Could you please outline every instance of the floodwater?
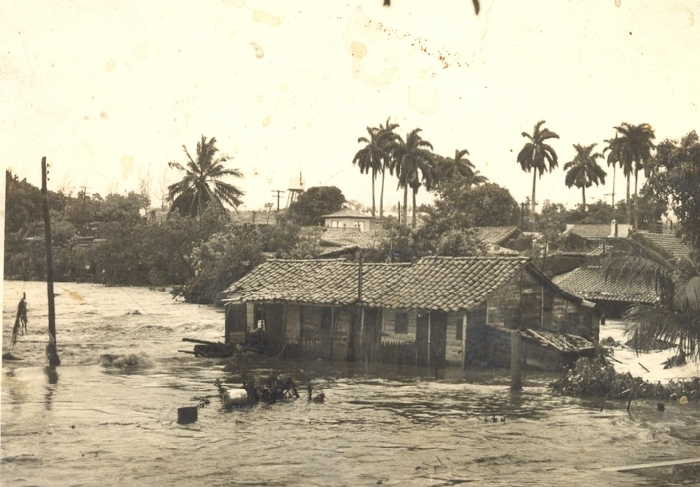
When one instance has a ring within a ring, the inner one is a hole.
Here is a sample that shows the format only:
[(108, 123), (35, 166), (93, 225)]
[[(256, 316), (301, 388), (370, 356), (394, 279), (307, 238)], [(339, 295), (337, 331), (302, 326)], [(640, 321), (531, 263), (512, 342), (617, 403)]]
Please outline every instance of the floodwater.
[[(224, 371), (224, 361), (203, 359), (176, 352), (192, 346), (180, 341), (185, 336), (214, 340), (222, 338), (223, 314), (218, 308), (174, 302), (167, 293), (141, 288), (105, 287), (89, 284), (62, 283), (56, 284), (58, 342), (62, 365), (53, 371), (44, 367), (46, 315), (45, 283), (4, 281), (3, 333), (5, 350), (20, 294), (26, 291), (29, 304), (29, 334), (21, 338), (13, 353), (25, 360), (2, 364), (2, 461), (0, 471), (3, 485), (205, 485), (211, 486), (266, 485), (388, 485), (447, 486), (463, 484), (505, 486), (536, 485), (636, 486), (647, 485), (687, 485), (693, 477), (656, 476), (602, 471), (604, 467), (700, 457), (700, 439), (684, 433), (700, 424), (697, 404), (668, 404), (664, 412), (657, 411), (655, 403), (635, 402), (629, 415), (622, 402), (563, 398), (548, 393), (545, 377), (528, 375), (524, 392), (511, 395), (505, 372), (481, 371), (468, 379), (479, 384), (467, 384), (454, 373), (416, 379), (417, 371), (383, 366), (367, 370), (359, 365), (250, 360), (244, 365), (251, 373), (289, 372), (301, 383), (309, 380), (326, 394), (325, 404), (309, 403), (306, 399), (225, 412), (216, 396), (215, 379), (234, 385), (241, 377)], [(191, 425), (177, 425), (177, 407), (196, 404), (201, 396), (210, 396), (211, 404), (199, 410), (199, 421)], [(98, 359), (103, 354), (137, 354), (136, 368), (104, 367)]]

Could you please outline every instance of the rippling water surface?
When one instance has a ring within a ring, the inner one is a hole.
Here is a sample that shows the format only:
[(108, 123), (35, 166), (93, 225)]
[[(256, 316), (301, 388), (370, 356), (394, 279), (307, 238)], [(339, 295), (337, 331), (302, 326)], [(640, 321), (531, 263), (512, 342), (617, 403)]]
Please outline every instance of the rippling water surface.
[[(21, 338), (14, 352), (24, 360), (2, 364), (2, 462), (0, 470), (3, 485), (385, 485), (584, 485), (588, 486), (666, 485), (657, 477), (601, 471), (605, 467), (699, 456), (698, 438), (681, 434), (700, 423), (700, 413), (695, 405), (669, 405), (662, 413), (652, 403), (636, 402), (629, 415), (623, 403), (579, 400), (550, 395), (546, 387), (546, 377), (528, 376), (524, 393), (510, 394), (504, 372), (481, 370), (464, 383), (455, 371), (443, 371), (439, 379), (414, 377), (426, 371), (322, 362), (300, 363), (251, 358), (245, 365), (250, 372), (262, 375), (280, 371), (291, 373), (300, 383), (311, 382), (326, 393), (326, 404), (298, 401), (225, 412), (215, 396), (215, 378), (234, 385), (241, 380), (237, 373), (224, 372), (224, 361), (199, 359), (176, 351), (192, 347), (179, 341), (185, 336), (217, 340), (223, 333), (223, 313), (215, 308), (174, 302), (167, 293), (140, 288), (103, 287), (89, 284), (61, 283), (56, 285), (59, 350), (63, 365), (54, 371), (44, 367), (46, 315), (45, 283), (4, 281), (3, 345), (6, 349), (18, 299), (26, 291), (29, 303), (29, 334)], [(199, 422), (184, 426), (176, 424), (177, 407), (196, 404), (202, 396), (210, 396), (211, 404), (199, 410)], [(103, 353), (139, 355), (139, 367), (128, 369), (101, 366), (99, 358)]]

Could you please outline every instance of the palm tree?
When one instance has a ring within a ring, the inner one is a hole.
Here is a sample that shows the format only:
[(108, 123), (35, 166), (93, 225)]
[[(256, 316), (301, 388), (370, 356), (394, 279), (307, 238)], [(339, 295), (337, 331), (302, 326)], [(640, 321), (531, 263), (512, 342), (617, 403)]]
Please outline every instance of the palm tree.
[(475, 184), (479, 184), (485, 181), (485, 177), (475, 170), (475, 165), (466, 157), (470, 153), (466, 150), (455, 150), (455, 154), (453, 158), (440, 156), (436, 154), (434, 158), (435, 174), (435, 181), (439, 184), (440, 181), (455, 179), (460, 179), (468, 181), (469, 185)]
[(550, 172), (557, 167), (558, 161), (557, 155), (555, 151), (549, 144), (545, 143), (546, 139), (559, 138), (557, 134), (550, 130), (542, 127), (546, 121), (539, 121), (534, 127), (532, 135), (522, 132), (522, 136), (528, 139), (518, 155), (517, 160), (524, 172), (533, 171), (532, 200), (532, 212), (534, 216), (536, 208), (536, 180), (539, 172), (540, 177), (545, 172)]
[(375, 189), (376, 173), (382, 169), (382, 161), (383, 155), (379, 140), (379, 129), (375, 127), (366, 127), (369, 137), (358, 137), (358, 143), (363, 143), (366, 145), (358, 151), (355, 155), (352, 162), (357, 165), (361, 173), (371, 173), (372, 183), (372, 217), (375, 217), (376, 210)]
[(647, 166), (652, 157), (651, 150), (655, 147), (652, 141), (655, 137), (654, 130), (649, 124), (644, 123), (637, 125), (633, 125), (625, 122), (615, 128), (623, 156), (623, 169), (626, 171), (628, 190), (627, 204), (628, 208), (628, 219), (632, 222), (632, 208), (630, 207), (629, 194), (630, 175), (633, 171), (635, 182), (635, 194), (634, 227), (638, 227), (638, 214), (636, 201), (638, 196), (638, 174), (640, 170), (644, 170), (647, 174)]
[(603, 149), (603, 154), (608, 153), (606, 161), (607, 161), (607, 165), (613, 169), (613, 184), (611, 198), (611, 205), (614, 212), (616, 203), (615, 197), (616, 181), (616, 170), (617, 166), (620, 162), (621, 158), (619, 154), (619, 150), (620, 146), (617, 142), (617, 134), (615, 139), (606, 139), (605, 141), (608, 145)]
[(416, 227), (416, 195), (421, 184), (425, 183), (428, 187), (432, 185), (432, 153), (430, 152), (433, 148), (432, 144), (420, 136), (421, 128), (416, 128), (407, 135), (405, 140), (397, 135), (393, 137), (389, 148), (398, 180), (398, 187), (404, 190), (403, 203), (404, 222), (407, 222), (407, 202), (408, 186), (413, 189), (413, 204), (412, 227)]
[(371, 173), (372, 181), (372, 216), (376, 217), (376, 207), (375, 186), (376, 178), (378, 173), (382, 173), (382, 178), (380, 198), (380, 218), (383, 218), (383, 201), (385, 174), (387, 170), (392, 171), (391, 163), (391, 159), (388, 152), (391, 141), (394, 134), (393, 130), (398, 127), (398, 124), (392, 124), (388, 118), (385, 124), (381, 124), (377, 127), (367, 127), (368, 137), (362, 137), (358, 138), (358, 143), (363, 143), (366, 145), (356, 153), (353, 159), (353, 164), (357, 165), (361, 173)]
[(178, 210), (183, 214), (199, 217), (210, 204), (214, 204), (223, 210), (225, 203), (235, 208), (242, 203), (241, 197), (245, 194), (237, 187), (221, 180), (225, 176), (242, 177), (242, 173), (237, 169), (226, 169), (223, 164), (231, 159), (225, 155), (217, 157), (216, 139), (212, 137), (208, 141), (203, 134), (201, 140), (197, 143), (196, 160), (191, 156), (187, 148), (183, 144), (183, 150), (187, 158), (185, 165), (175, 161), (169, 162), (169, 167), (177, 169), (186, 173), (182, 179), (168, 187), (168, 199), (171, 203), (171, 211)]
[(606, 140), (608, 145), (604, 151), (609, 151), (608, 158), (608, 164), (617, 165), (621, 167), (626, 180), (626, 205), (627, 223), (632, 224), (632, 210), (630, 202), (630, 183), (634, 165), (627, 146), (616, 134), (615, 138)]
[(593, 185), (605, 184), (606, 172), (598, 165), (597, 159), (604, 157), (600, 152), (592, 152), (596, 144), (584, 146), (578, 144), (574, 144), (574, 148), (578, 152), (573, 160), (565, 164), (564, 168), (567, 172), (565, 178), (565, 183), (567, 187), (575, 186), (582, 189), (582, 206), (584, 213), (586, 210), (586, 202), (585, 189)]
[(379, 144), (382, 150), (381, 167), (382, 180), (381, 182), (379, 215), (380, 219), (383, 219), (383, 201), (385, 177), (387, 171), (391, 174), (393, 174), (393, 161), (390, 152), (392, 142), (395, 136), (394, 130), (400, 126), (397, 124), (391, 123), (388, 117), (385, 124), (380, 124), (378, 128), (380, 133), (379, 138)]

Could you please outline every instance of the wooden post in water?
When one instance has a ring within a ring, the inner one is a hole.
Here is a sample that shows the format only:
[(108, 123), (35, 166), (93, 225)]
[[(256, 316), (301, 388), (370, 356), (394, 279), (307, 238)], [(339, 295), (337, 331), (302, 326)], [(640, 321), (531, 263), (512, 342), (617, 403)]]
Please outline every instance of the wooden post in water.
[(41, 163), (42, 167), (42, 181), (43, 207), (43, 213), (45, 228), (45, 239), (47, 266), (47, 283), (48, 305), (48, 324), (49, 342), (46, 348), (47, 357), (49, 362), (49, 366), (54, 367), (60, 365), (60, 360), (57, 350), (57, 343), (55, 323), (55, 309), (53, 279), (52, 246), (50, 220), (47, 184), (47, 168), (46, 157), (44, 156)]
[(519, 329), (511, 330), (511, 390), (518, 391), (522, 389), (521, 361), (522, 339)]
[(428, 325), (427, 336), (427, 367), (430, 368), (431, 366), (432, 347), (431, 344), (431, 315), (429, 311), (428, 310), (427, 321)]
[(467, 311), (464, 311), (462, 319), (462, 325), (461, 323), (462, 329), (462, 365), (464, 371), (467, 367), (467, 332), (468, 320)]

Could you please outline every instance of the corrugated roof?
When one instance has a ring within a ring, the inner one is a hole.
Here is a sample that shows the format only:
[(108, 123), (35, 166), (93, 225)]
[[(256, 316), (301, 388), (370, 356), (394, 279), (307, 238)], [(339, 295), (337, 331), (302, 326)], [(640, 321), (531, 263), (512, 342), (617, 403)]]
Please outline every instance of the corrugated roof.
[(501, 245), (509, 238), (518, 231), (518, 226), (482, 226), (473, 228), (477, 231), (477, 238), (482, 241), (488, 244)]
[[(495, 290), (515, 277), (529, 262), (526, 257), (425, 257), (414, 263), (363, 263), (363, 284), (362, 301), (369, 306), (389, 308), (409, 308), (451, 311), (470, 309), (480, 304)], [(275, 301), (346, 305), (358, 302), (358, 280), (359, 264), (342, 260), (269, 260), (229, 287), (224, 294), (224, 301)]]
[(643, 231), (638, 231), (634, 234), (641, 238), (642, 244), (646, 241), (651, 243), (652, 247), (656, 247), (666, 254), (670, 258), (687, 260), (689, 259), (690, 251), (689, 247), (679, 238), (672, 234), (662, 233), (658, 233)]
[(575, 269), (565, 274), (553, 278), (554, 283), (574, 295), (590, 300), (600, 300), (639, 303), (655, 303), (658, 299), (654, 286), (647, 283), (642, 279), (634, 280), (619, 280), (606, 277), (603, 270), (597, 266), (590, 266)]

